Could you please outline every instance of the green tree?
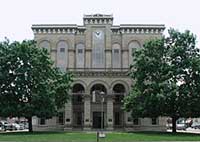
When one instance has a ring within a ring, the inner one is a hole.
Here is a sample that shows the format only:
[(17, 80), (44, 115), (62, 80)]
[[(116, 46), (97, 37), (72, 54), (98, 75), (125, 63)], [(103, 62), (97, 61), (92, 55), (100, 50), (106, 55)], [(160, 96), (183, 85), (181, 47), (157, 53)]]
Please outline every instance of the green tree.
[(55, 115), (64, 105), (67, 101), (69, 96), (68, 92), (71, 86), (73, 75), (67, 72), (63, 73), (53, 66), (53, 62), (51, 61), (47, 50), (36, 47), (35, 41), (29, 40), (30, 41), (16, 42), (11, 43), (7, 40), (0, 43), (0, 116), (11, 117), (25, 117), (28, 119), (29, 127), (29, 131), (32, 132), (32, 116), (37, 116), (41, 118), (49, 118)]
[(169, 37), (163, 37), (162, 39), (158, 39), (152, 40), (144, 44), (144, 46), (142, 49), (134, 51), (133, 63), (130, 67), (130, 75), (134, 82), (131, 93), (124, 100), (124, 107), (127, 111), (131, 111), (134, 117), (150, 117), (167, 116), (172, 118), (172, 128), (173, 132), (176, 132), (176, 122), (178, 118), (183, 117), (200, 117), (200, 110), (200, 94), (198, 93), (200, 88), (200, 54), (199, 49), (195, 46), (196, 42), (196, 38), (190, 31), (186, 31), (182, 33), (173, 29), (169, 29)]

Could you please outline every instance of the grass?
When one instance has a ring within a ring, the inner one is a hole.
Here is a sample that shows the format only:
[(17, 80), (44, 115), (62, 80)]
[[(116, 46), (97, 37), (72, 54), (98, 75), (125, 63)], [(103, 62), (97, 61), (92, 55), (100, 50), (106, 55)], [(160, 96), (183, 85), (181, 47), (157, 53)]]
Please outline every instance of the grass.
[[(79, 132), (81, 133), (76, 132), (72, 133), (66, 132), (36, 132), (32, 133), (24, 132), (17, 132), (15, 133), (4, 133), (0, 134), (0, 141), (24, 142), (96, 142), (96, 135), (95, 133), (91, 133)], [(142, 141), (200, 141), (200, 134), (179, 133), (175, 134), (164, 132), (166, 133), (156, 132), (144, 132), (124, 133), (115, 132), (111, 133), (107, 133), (105, 139), (101, 139), (100, 142), (102, 141), (111, 142), (123, 142)]]

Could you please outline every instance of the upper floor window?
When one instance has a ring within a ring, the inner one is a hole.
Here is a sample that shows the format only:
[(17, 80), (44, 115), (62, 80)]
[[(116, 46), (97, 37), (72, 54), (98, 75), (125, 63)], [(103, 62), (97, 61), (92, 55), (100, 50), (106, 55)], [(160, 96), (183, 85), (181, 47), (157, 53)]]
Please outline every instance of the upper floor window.
[(92, 67), (95, 68), (104, 68), (105, 66), (105, 50), (104, 52), (105, 46), (105, 39), (104, 35), (105, 36), (103, 31), (101, 30), (96, 30), (95, 32), (94, 30), (92, 37), (93, 35), (92, 46), (93, 44), (92, 51)]
[(119, 44), (113, 44), (112, 49), (112, 67), (115, 68), (121, 68), (121, 49)]
[(65, 52), (65, 48), (60, 48), (60, 52), (64, 52), (63, 53)]
[(84, 53), (85, 53), (84, 49), (84, 45), (82, 44), (77, 44), (76, 49), (76, 68), (84, 68)]
[(129, 66), (132, 62), (133, 64), (133, 59), (134, 55), (133, 54), (134, 50), (141, 48), (140, 47), (140, 46), (139, 42), (135, 41), (131, 41), (133, 42), (130, 42), (128, 46), (129, 50)]
[(50, 45), (49, 41), (45, 41), (47, 40), (40, 42), (39, 45), (40, 48), (44, 48), (45, 49), (49, 52), (50, 52)]
[(64, 41), (59, 41), (57, 45), (57, 66), (61, 71), (65, 71), (67, 67), (67, 57), (68, 53), (67, 52), (68, 46), (66, 42)]

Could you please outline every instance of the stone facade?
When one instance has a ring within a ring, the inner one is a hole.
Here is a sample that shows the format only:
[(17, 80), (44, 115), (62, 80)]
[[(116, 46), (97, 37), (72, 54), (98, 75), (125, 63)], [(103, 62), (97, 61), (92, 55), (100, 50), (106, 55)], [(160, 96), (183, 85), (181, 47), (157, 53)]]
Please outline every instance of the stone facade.
[(130, 113), (124, 112), (122, 109), (122, 104), (121, 100), (128, 94), (132, 84), (132, 80), (127, 75), (132, 59), (132, 51), (135, 48), (142, 48), (145, 41), (161, 37), (165, 28), (164, 25), (151, 25), (129, 24), (113, 25), (113, 15), (108, 15), (97, 14), (93, 15), (84, 15), (83, 20), (83, 25), (32, 25), (32, 29), (34, 33), (35, 40), (37, 41), (39, 47), (47, 49), (50, 53), (52, 59), (55, 63), (54, 65), (65, 71), (74, 72), (75, 78), (71, 92), (71, 99), (57, 117), (47, 120), (36, 118), (34, 120), (34, 128), (40, 130), (58, 129), (59, 130), (70, 130), (74, 129), (85, 130), (102, 129), (111, 130), (115, 129), (138, 130), (157, 130), (164, 129), (165, 123), (166, 123), (164, 118), (138, 118), (132, 119)]

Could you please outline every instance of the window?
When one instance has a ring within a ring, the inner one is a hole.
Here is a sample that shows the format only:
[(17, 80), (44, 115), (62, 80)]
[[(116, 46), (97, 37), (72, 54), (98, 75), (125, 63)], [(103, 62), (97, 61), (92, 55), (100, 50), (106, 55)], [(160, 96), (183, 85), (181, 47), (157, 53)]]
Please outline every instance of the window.
[(57, 66), (61, 71), (65, 71), (67, 67), (67, 55), (68, 53), (67, 52), (68, 46), (66, 42), (64, 41), (59, 41), (57, 45)]
[(64, 123), (64, 113), (63, 112), (59, 112), (58, 115), (58, 124), (63, 125)]
[(79, 68), (84, 68), (84, 45), (82, 44), (78, 44), (76, 47), (76, 67)]
[(39, 47), (42, 48), (46, 49), (49, 53), (50, 51), (50, 45), (49, 41), (45, 41), (47, 40), (40, 42)]
[(42, 118), (40, 120), (40, 125), (45, 125), (46, 123), (46, 119)]
[(119, 54), (119, 49), (114, 49), (114, 54)]
[(113, 88), (114, 98), (114, 102), (117, 103), (122, 103), (124, 96), (125, 92), (125, 88), (124, 85), (123, 85), (119, 83), (117, 84), (115, 84)]
[(133, 121), (134, 126), (135, 125), (139, 125), (139, 119), (138, 118), (134, 118)]
[(152, 125), (157, 125), (158, 123), (158, 122), (157, 118), (152, 118)]
[(129, 116), (127, 119), (128, 122), (131, 122), (132, 120), (131, 116), (130, 118)]
[(74, 95), (73, 94), (72, 99), (73, 104), (78, 104), (84, 102), (81, 100), (83, 100), (81, 95)]
[(60, 48), (60, 52), (65, 52), (65, 48)]
[(114, 102), (117, 103), (122, 103), (124, 96), (122, 95), (115, 95), (114, 98)]
[(135, 50), (140, 48), (140, 46), (139, 42), (135, 41), (131, 41), (133, 42), (130, 42), (128, 46), (129, 50), (129, 64), (133, 63), (133, 57), (134, 57), (133, 53)]
[(78, 49), (78, 54), (82, 54), (83, 53), (83, 49)]
[(100, 30), (96, 30), (98, 31), (94, 31), (93, 33), (93, 37), (92, 46), (93, 44), (92, 51), (92, 67), (95, 68), (104, 68), (105, 66), (105, 50), (104, 52), (105, 46), (105, 41), (104, 32)]
[(112, 67), (115, 68), (121, 68), (121, 54), (120, 45), (118, 44), (113, 44), (112, 49)]

